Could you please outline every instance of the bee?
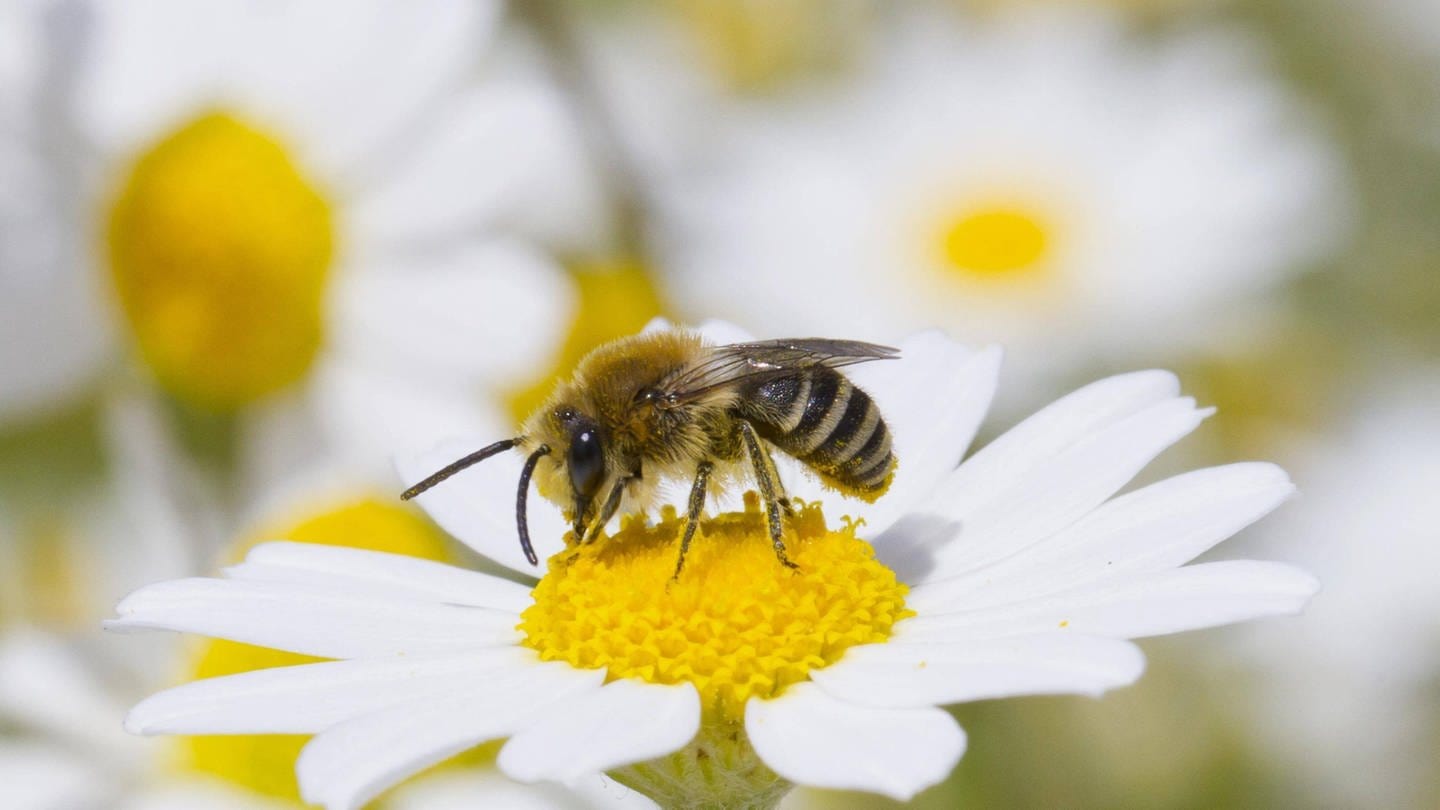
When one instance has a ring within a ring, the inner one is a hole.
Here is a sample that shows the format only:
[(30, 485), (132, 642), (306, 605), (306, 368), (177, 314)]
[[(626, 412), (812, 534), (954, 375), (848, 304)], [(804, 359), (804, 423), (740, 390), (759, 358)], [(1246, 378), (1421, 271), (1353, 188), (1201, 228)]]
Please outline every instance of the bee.
[(496, 442), (444, 467), (401, 494), (407, 501), (479, 461), (515, 448), (527, 454), (518, 483), (516, 520), (520, 543), (529, 563), (539, 565), (529, 537), (526, 504), (532, 478), (540, 494), (560, 506), (580, 543), (592, 543), (618, 510), (646, 510), (655, 503), (661, 484), (690, 480), (687, 516), (674, 575), (679, 577), (709, 489), (750, 472), (763, 501), (770, 538), (780, 564), (796, 568), (785, 552), (781, 515), (794, 515), (770, 452), (774, 448), (802, 462), (830, 488), (872, 503), (888, 490), (896, 465), (890, 432), (873, 399), (837, 369), (854, 364), (899, 357), (897, 349), (858, 341), (809, 338), (712, 345), (694, 332), (676, 330), (639, 334), (599, 346), (581, 360), (570, 379), (559, 384), (548, 400), (525, 421), (520, 436)]

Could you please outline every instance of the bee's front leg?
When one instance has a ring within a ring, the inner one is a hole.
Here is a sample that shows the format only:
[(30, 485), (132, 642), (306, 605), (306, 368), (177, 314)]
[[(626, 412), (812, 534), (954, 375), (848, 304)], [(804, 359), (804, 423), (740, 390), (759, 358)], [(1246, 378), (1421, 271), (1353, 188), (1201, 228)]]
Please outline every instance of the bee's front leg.
[(672, 579), (678, 579), (683, 568), (686, 554), (699, 523), (704, 504), (708, 479), (714, 465), (708, 461), (702, 461), (697, 466), (696, 475), (689, 498), (687, 513), (687, 523), (683, 534), (675, 571)]
[(617, 511), (626, 487), (631, 479), (627, 476), (622, 476), (616, 480), (594, 521), (587, 528), (584, 534), (580, 536), (580, 544), (583, 545), (593, 542), (608, 523)]

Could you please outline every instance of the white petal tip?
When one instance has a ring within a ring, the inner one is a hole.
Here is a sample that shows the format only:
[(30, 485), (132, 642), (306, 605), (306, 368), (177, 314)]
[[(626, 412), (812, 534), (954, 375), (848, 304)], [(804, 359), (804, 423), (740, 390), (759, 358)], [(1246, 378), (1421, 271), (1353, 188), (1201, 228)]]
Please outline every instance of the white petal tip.
[(130, 734), (140, 736), (149, 736), (153, 733), (150, 728), (149, 724), (145, 723), (142, 719), (136, 716), (137, 707), (127, 714), (123, 722), (123, 729)]
[(645, 325), (641, 331), (642, 334), (647, 334), (659, 331), (667, 331), (675, 328), (675, 325), (668, 319), (663, 316), (656, 316)]
[(1182, 389), (1180, 379), (1175, 373), (1165, 369), (1149, 369), (1120, 374), (1106, 379), (1099, 382), (1110, 384), (1123, 384), (1127, 387), (1143, 388), (1152, 390), (1158, 398), (1162, 397), (1174, 397), (1179, 395)]
[(1293, 569), (1292, 593), (1299, 599), (1295, 612), (1298, 613), (1303, 610), (1310, 599), (1319, 594), (1323, 587), (1319, 579), (1308, 572), (1298, 569)]

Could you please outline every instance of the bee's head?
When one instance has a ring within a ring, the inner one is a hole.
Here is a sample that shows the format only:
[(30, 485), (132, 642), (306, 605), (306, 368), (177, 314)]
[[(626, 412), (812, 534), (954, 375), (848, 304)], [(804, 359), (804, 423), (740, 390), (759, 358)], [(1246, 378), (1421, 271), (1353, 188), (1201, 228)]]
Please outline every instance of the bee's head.
[(500, 441), (453, 462), (405, 491), (401, 497), (407, 500), (417, 496), (462, 470), (504, 451), (517, 448), (527, 455), (519, 480), (516, 507), (517, 528), (522, 548), (531, 565), (539, 564), (529, 538), (526, 514), (527, 494), (532, 478), (543, 496), (564, 509), (569, 509), (577, 537), (584, 537), (586, 527), (595, 509), (596, 496), (607, 477), (607, 453), (603, 431), (596, 420), (571, 406), (561, 405), (544, 410), (528, 420), (524, 435)]
[(535, 470), (535, 483), (541, 495), (567, 511), (579, 535), (604, 496), (602, 489), (609, 478), (610, 456), (606, 433), (597, 420), (580, 407), (562, 402), (537, 413), (525, 426), (524, 448), (529, 452), (545, 445), (551, 449), (546, 461)]

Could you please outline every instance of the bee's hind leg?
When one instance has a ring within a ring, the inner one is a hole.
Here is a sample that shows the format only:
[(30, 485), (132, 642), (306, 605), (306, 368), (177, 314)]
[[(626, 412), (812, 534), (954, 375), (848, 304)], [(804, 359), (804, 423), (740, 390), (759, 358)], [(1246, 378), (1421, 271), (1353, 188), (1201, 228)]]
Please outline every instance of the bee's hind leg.
[(794, 519), (796, 513), (780, 478), (772, 456), (766, 451), (764, 457), (767, 463), (772, 487), (776, 502), (779, 506), (782, 514), (785, 518)]
[(672, 579), (678, 579), (683, 568), (685, 557), (699, 523), (704, 503), (708, 479), (714, 465), (708, 461), (703, 461), (698, 464), (688, 503), (686, 526), (682, 537), (679, 554)]
[[(738, 429), (752, 463), (765, 507), (769, 531), (777, 557), (782, 564), (792, 569), (799, 569), (797, 565), (788, 558), (783, 540), (783, 529), (781, 517), (781, 500), (784, 496), (774, 471), (773, 461), (762, 445), (752, 426), (747, 422), (740, 420)], [(785, 512), (789, 513), (788, 500)]]

